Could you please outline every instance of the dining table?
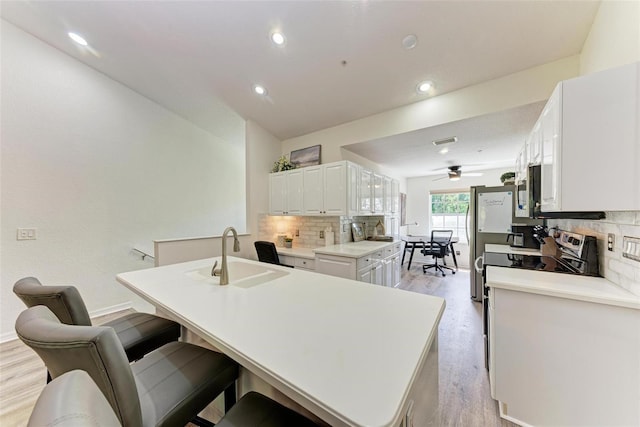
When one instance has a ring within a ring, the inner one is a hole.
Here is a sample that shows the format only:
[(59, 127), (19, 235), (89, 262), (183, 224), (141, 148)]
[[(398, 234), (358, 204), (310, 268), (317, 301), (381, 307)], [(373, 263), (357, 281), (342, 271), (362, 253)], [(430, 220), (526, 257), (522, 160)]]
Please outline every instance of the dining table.
[[(404, 265), (405, 257), (407, 251), (410, 251), (410, 255), (407, 269), (410, 270), (415, 249), (418, 248), (419, 250), (429, 248), (431, 241), (431, 236), (427, 235), (405, 235), (401, 236), (401, 240), (405, 242), (401, 263), (401, 265)], [(459, 238), (454, 236), (449, 240), (449, 248), (448, 250), (451, 255), (457, 272), (458, 267), (455, 249), (453, 245), (459, 242)], [(443, 239), (434, 238), (434, 241), (440, 243), (447, 242)]]

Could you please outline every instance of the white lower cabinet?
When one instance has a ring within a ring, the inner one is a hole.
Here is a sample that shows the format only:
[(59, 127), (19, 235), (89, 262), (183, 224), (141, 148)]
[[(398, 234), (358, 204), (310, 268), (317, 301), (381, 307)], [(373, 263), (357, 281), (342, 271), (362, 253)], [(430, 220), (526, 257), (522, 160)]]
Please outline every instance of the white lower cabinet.
[(522, 425), (560, 425), (640, 426), (640, 310), (605, 304), (491, 287), (490, 298), (490, 375), (493, 397), (500, 402), (501, 416)]
[(395, 287), (399, 285), (400, 281), (400, 252), (401, 244), (397, 242), (388, 245), (377, 251), (366, 256), (358, 258), (321, 254), (316, 254), (316, 272), (383, 286)]
[(315, 264), (316, 272), (330, 275), (338, 277), (342, 277), (356, 280), (357, 269), (356, 266), (356, 259), (347, 257), (322, 254), (316, 254)]
[(293, 256), (289, 255), (279, 255), (280, 263), (292, 266), (295, 268), (312, 271), (315, 271), (315, 259), (306, 258)]

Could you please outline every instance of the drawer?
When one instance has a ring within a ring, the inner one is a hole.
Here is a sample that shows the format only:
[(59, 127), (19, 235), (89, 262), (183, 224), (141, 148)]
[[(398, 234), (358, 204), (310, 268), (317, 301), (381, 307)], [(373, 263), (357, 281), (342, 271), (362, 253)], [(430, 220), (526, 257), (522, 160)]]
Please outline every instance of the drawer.
[(356, 266), (358, 270), (363, 269), (361, 268), (367, 267), (371, 265), (375, 254), (371, 254), (361, 258), (357, 259), (357, 264)]
[(393, 244), (388, 246), (384, 248), (384, 251), (385, 257), (393, 256), (401, 251), (401, 244), (399, 243), (395, 243)]
[(293, 265), (297, 268), (307, 269), (311, 270), (315, 270), (315, 259), (299, 258), (295, 258), (295, 262)]
[(278, 257), (281, 264), (284, 264), (293, 266), (295, 262), (295, 258), (291, 256), (285, 255), (279, 255)]

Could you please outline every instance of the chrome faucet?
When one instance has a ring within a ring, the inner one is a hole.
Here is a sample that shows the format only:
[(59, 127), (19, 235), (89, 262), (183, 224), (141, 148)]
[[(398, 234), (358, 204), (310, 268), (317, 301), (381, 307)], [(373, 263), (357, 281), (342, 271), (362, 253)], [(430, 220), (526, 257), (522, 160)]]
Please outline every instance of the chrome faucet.
[(216, 269), (217, 261), (214, 265), (212, 271), (212, 276), (220, 276), (220, 285), (227, 285), (229, 282), (229, 278), (227, 262), (227, 251), (226, 246), (227, 236), (229, 232), (232, 232), (234, 240), (233, 252), (240, 252), (240, 246), (236, 230), (232, 227), (227, 227), (224, 231), (222, 237), (222, 264), (220, 269)]

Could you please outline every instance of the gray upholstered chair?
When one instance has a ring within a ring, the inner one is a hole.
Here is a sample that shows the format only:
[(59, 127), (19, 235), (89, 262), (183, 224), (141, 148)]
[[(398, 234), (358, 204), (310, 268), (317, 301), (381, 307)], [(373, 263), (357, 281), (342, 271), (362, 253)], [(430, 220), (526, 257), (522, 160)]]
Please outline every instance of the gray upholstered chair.
[(111, 427), (120, 425), (119, 421), (105, 397), (88, 374), (81, 370), (73, 370), (62, 375), (47, 385), (39, 396), (28, 422), (28, 427), (54, 426), (59, 427), (97, 426)]
[[(113, 328), (127, 355), (128, 361), (134, 361), (167, 343), (178, 340), (180, 336), (180, 325), (176, 322), (146, 313), (130, 313), (102, 325)], [(28, 307), (39, 305), (45, 305), (55, 314), (62, 323), (83, 326), (92, 326), (91, 321), (86, 307), (77, 289), (73, 286), (68, 285), (52, 286), (43, 286), (37, 278), (31, 277), (26, 277), (19, 280), (14, 284), (13, 291)]]
[[(54, 426), (61, 427), (94, 426), (112, 427), (119, 425), (119, 421), (105, 397), (87, 373), (80, 370), (74, 370), (66, 373), (57, 378), (45, 387), (38, 399), (29, 420), (28, 427)], [(317, 427), (316, 423), (256, 392), (250, 392), (241, 398), (235, 406), (223, 418), (216, 426), (221, 427), (281, 427), (285, 426), (306, 427)]]
[(41, 305), (28, 308), (19, 315), (15, 326), (18, 337), (41, 357), (54, 379), (70, 371), (79, 369), (87, 372), (105, 396), (123, 426), (182, 426), (191, 420), (220, 393), (225, 392), (225, 406), (230, 407), (235, 401), (235, 384), (239, 371), (239, 366), (225, 355), (183, 342), (171, 342), (148, 354), (136, 363), (130, 364), (113, 328), (101, 326), (79, 326), (63, 324), (47, 307)]

